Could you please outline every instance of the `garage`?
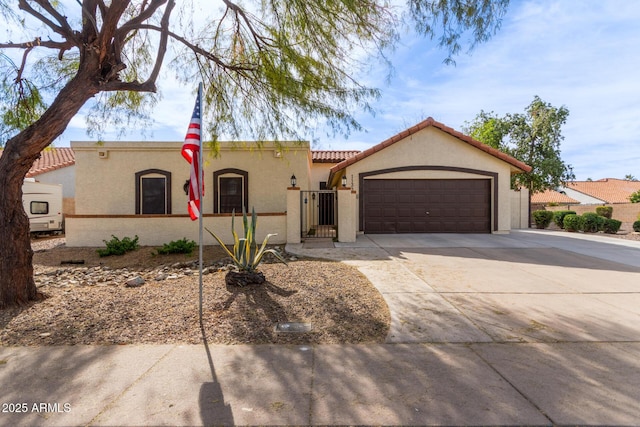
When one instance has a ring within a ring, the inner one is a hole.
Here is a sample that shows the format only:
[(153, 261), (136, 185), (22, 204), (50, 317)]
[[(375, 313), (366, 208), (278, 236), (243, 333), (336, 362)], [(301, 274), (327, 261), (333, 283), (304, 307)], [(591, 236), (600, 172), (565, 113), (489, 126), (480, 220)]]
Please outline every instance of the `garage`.
[(365, 233), (491, 233), (491, 180), (487, 179), (365, 179), (362, 191), (363, 205), (363, 228)]
[(501, 151), (484, 144), (433, 119), (429, 118), (331, 167), (327, 186), (352, 192), (355, 205), (353, 209), (345, 201), (346, 191), (339, 192), (344, 202), (338, 208), (338, 233), (340, 241), (345, 241), (347, 232), (384, 233), (507, 233), (514, 224), (529, 224), (527, 189), (510, 190), (512, 175), (530, 172), (531, 167)]

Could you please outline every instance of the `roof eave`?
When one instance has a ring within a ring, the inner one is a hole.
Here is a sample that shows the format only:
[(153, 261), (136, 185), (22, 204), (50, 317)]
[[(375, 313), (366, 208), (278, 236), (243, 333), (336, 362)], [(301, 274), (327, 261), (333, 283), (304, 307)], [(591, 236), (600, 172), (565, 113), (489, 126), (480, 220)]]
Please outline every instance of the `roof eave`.
[(511, 165), (511, 174), (531, 172), (532, 167), (516, 159), (501, 151), (489, 146), (447, 126), (430, 117), (425, 120), (412, 127), (407, 129), (368, 149), (354, 156), (339, 163), (330, 169), (330, 181), (334, 174), (361, 160), (426, 128), (432, 126), (497, 158)]

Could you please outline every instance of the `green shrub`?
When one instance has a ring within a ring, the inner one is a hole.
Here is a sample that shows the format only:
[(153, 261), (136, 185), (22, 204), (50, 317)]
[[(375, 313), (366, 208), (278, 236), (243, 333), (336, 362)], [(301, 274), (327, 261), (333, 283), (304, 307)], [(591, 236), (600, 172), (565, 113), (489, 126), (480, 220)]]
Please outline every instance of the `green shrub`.
[(640, 220), (633, 222), (633, 230), (636, 232), (640, 232)]
[(188, 241), (185, 237), (183, 239), (171, 242), (167, 244), (165, 243), (162, 248), (157, 249), (157, 254), (191, 254), (197, 246), (196, 242), (192, 240)]
[(206, 231), (213, 236), (230, 257), (238, 269), (242, 272), (254, 273), (261, 262), (263, 257), (266, 253), (270, 253), (276, 257), (282, 263), (287, 264), (283, 257), (274, 249), (266, 249), (269, 238), (277, 234), (268, 234), (265, 238), (260, 248), (258, 248), (258, 244), (255, 238), (256, 232), (257, 216), (254, 208), (252, 211), (252, 220), (250, 225), (245, 211), (243, 207), (243, 222), (244, 238), (238, 238), (236, 233), (234, 224), (235, 218), (235, 211), (232, 212), (231, 230), (234, 239), (233, 252), (229, 250), (218, 236), (205, 227)]
[(541, 210), (537, 210), (532, 212), (532, 216), (535, 224), (536, 224), (536, 228), (540, 229), (544, 229), (548, 227), (550, 223), (554, 216), (554, 213), (551, 211)]
[(97, 252), (100, 257), (115, 255), (122, 255), (126, 253), (134, 250), (139, 247), (138, 242), (138, 237), (137, 235), (132, 239), (128, 237), (125, 237), (121, 240), (116, 237), (117, 236), (112, 235), (112, 239), (110, 241), (102, 240), (106, 245), (106, 249), (98, 249)]
[(564, 216), (563, 224), (564, 226), (563, 228), (568, 231), (573, 232), (578, 231), (582, 229), (582, 223), (583, 221), (581, 216), (574, 214), (568, 214)]
[(612, 217), (613, 207), (609, 206), (600, 206), (596, 207), (596, 213), (601, 216), (606, 217), (604, 218), (611, 219)]
[(572, 214), (576, 214), (576, 212), (574, 211), (569, 210), (566, 210), (562, 211), (556, 211), (554, 214), (553, 220), (556, 225), (562, 229), (564, 229), (564, 217), (567, 215)]
[(640, 203), (640, 190), (638, 190), (630, 195), (629, 198), (630, 202), (633, 203)]
[(582, 215), (582, 230), (586, 232), (594, 233), (603, 230), (604, 224), (606, 217), (600, 216), (594, 212), (587, 212)]
[(603, 230), (605, 233), (612, 234), (616, 234), (619, 230), (621, 226), (622, 222), (618, 220), (612, 219), (610, 219), (606, 218), (604, 224)]

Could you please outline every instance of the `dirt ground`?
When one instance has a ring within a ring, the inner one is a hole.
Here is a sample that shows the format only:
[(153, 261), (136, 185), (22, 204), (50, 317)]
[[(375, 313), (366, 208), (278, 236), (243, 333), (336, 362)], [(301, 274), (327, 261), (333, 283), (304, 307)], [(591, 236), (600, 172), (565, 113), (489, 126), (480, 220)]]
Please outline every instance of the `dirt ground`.
[[(320, 343), (370, 343), (383, 342), (389, 329), (390, 315), (383, 298), (368, 280), (354, 268), (341, 263), (297, 258), (287, 254), (288, 266), (269, 259), (259, 266), (267, 280), (264, 284), (238, 288), (226, 286), (224, 278), (230, 261), (219, 247), (204, 247), (203, 302), (202, 329), (199, 318), (199, 278), (197, 264), (197, 252), (191, 255), (154, 255), (155, 248), (144, 247), (122, 256), (98, 257), (95, 248), (67, 248), (61, 239), (34, 240), (34, 278), (44, 299), (26, 306), (0, 311), (0, 345), (123, 344), (201, 343), (204, 336), (211, 344)], [(275, 332), (277, 322), (299, 322), (311, 324), (311, 331), (302, 333)]]

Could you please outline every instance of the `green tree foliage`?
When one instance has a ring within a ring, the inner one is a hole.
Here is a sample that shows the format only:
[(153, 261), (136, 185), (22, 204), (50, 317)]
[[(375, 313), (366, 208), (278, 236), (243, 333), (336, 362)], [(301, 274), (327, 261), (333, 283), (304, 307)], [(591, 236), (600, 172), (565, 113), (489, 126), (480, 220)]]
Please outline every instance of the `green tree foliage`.
[(4, 65), (0, 70), (3, 71), (0, 75), (0, 94), (4, 94), (0, 101), (0, 148), (8, 136), (17, 131), (23, 130), (37, 119), (45, 111), (46, 107), (40, 91), (33, 82), (22, 77), (18, 67), (7, 55), (0, 53), (0, 64)]
[(505, 120), (499, 117), (493, 112), (488, 113), (482, 110), (471, 123), (465, 123), (464, 130), (469, 136), (494, 148), (501, 150), (505, 150), (505, 140), (507, 139), (509, 132), (509, 123)]
[(360, 127), (352, 114), (358, 110), (371, 110), (370, 103), (380, 92), (364, 86), (356, 79), (374, 58), (383, 59), (408, 24), (420, 33), (437, 40), (450, 60), (466, 44), (471, 47), (486, 40), (498, 29), (509, 0), (407, 0), (406, 8), (391, 6), (387, 0), (261, 0), (206, 2), (163, 0), (78, 0), (72, 3), (49, 0), (0, 0), (0, 16), (3, 32), (0, 38), (0, 77), (0, 105), (4, 150), (0, 163), (0, 271), (0, 307), (35, 298), (27, 220), (21, 204), (22, 180), (40, 152), (58, 137), (85, 103), (90, 107), (88, 128), (99, 136), (104, 127), (124, 128), (150, 122), (150, 113), (159, 96), (158, 79), (164, 66), (180, 82), (193, 88), (203, 80), (207, 131), (213, 141), (220, 135), (255, 139), (300, 138), (319, 123), (326, 123), (336, 132), (345, 133)]
[(464, 131), (474, 138), (493, 147), (505, 152), (532, 167), (531, 173), (513, 175), (511, 185), (515, 188), (523, 187), (529, 189), (531, 194), (558, 187), (575, 178), (572, 167), (563, 161), (560, 154), (560, 145), (563, 139), (561, 129), (570, 113), (566, 107), (557, 108), (535, 96), (530, 105), (526, 108), (524, 113), (510, 113), (501, 118), (494, 113), (480, 112), (474, 120), (465, 124)]
[(630, 202), (633, 203), (640, 203), (640, 190), (638, 190), (630, 195), (629, 198)]

